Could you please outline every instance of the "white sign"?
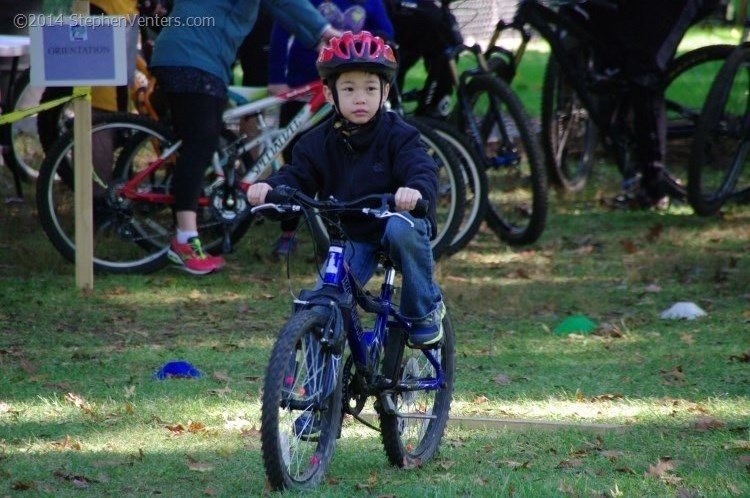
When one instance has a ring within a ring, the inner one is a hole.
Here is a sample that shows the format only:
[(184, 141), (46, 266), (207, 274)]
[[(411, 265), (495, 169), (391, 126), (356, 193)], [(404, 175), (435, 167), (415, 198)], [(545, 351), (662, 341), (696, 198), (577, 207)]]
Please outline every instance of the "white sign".
[(31, 84), (35, 86), (119, 86), (126, 85), (128, 80), (126, 40), (126, 18), (117, 16), (59, 17), (59, 22), (42, 25), (29, 25), (29, 32), (31, 39), (30, 61), (31, 67)]

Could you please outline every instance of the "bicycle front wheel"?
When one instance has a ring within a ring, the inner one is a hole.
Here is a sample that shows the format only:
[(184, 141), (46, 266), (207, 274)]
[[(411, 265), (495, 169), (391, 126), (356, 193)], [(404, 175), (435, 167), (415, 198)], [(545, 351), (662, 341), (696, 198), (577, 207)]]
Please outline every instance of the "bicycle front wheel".
[(667, 193), (678, 199), (684, 199), (689, 181), (689, 166), (692, 156), (692, 145), (696, 132), (697, 123), (711, 86), (724, 62), (730, 54), (735, 46), (722, 44), (703, 47), (687, 52), (672, 60), (667, 68), (667, 84), (664, 92), (666, 112), (666, 154), (665, 158), (666, 172), (665, 176)]
[(341, 355), (334, 355), (323, 347), (318, 339), (322, 330), (326, 325), (328, 317), (313, 310), (304, 310), (294, 315), (283, 328), (273, 348), (265, 376), (262, 409), (261, 435), (263, 460), (268, 479), (274, 489), (312, 489), (321, 481), (331, 460), (336, 440), (340, 432), (342, 401), (342, 386), (340, 380), (343, 365)]
[(592, 171), (598, 142), (598, 130), (590, 116), (588, 110), (584, 108), (578, 95), (561, 70), (556, 59), (550, 55), (547, 63), (543, 82), (541, 116), (542, 140), (547, 171), (551, 184), (558, 188), (560, 192), (578, 192), (584, 188)]
[(453, 327), (448, 312), (443, 319), (444, 337), (439, 349), (429, 350), (440, 365), (443, 373), (443, 383), (439, 389), (427, 391), (418, 387), (421, 381), (436, 379), (437, 373), (435, 366), (429, 361), (425, 351), (408, 348), (404, 350), (400, 370), (401, 374), (398, 384), (398, 392), (390, 395), (396, 413), (388, 413), (381, 401), (376, 402), (376, 408), (379, 414), (382, 440), (387, 457), (392, 465), (404, 468), (411, 468), (421, 465), (433, 457), (439, 447), (448, 419), (454, 383), (455, 365), (455, 339)]
[[(153, 271), (165, 265), (168, 246), (174, 231), (174, 217), (171, 206), (166, 203), (132, 201), (117, 193), (117, 188), (153, 163), (174, 141), (171, 131), (150, 119), (132, 115), (112, 114), (94, 122), (92, 129), (94, 240), (94, 269), (118, 273), (143, 273)], [(73, 134), (71, 130), (64, 133), (50, 150), (41, 166), (37, 186), (37, 206), (42, 227), (55, 248), (69, 261), (75, 262), (74, 149)], [(171, 168), (159, 167), (138, 184), (138, 188), (154, 196), (167, 194), (171, 176)], [(170, 155), (165, 161), (174, 160)]]
[(548, 187), (539, 144), (528, 117), (520, 101), (507, 84), (492, 76), (476, 76), (467, 85), (466, 91), (470, 108), (466, 114), (475, 122), (471, 125), (464, 117), (463, 127), (471, 136), (475, 136), (474, 125), (479, 134), (474, 139), (482, 154), (488, 182), (486, 219), (491, 229), (504, 241), (512, 245), (532, 244), (541, 236), (546, 222), (548, 203)]
[(696, 130), (689, 167), (688, 200), (697, 214), (707, 216), (717, 213), (726, 202), (734, 196), (742, 200), (750, 191), (750, 44), (735, 49), (719, 72), (708, 94)]

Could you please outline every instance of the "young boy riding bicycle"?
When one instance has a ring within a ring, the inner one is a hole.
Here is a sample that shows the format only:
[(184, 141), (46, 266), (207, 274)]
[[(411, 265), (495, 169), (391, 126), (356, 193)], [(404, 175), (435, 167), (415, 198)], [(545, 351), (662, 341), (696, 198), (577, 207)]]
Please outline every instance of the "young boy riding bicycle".
[(442, 339), (442, 324), (445, 308), (440, 291), (433, 279), (433, 260), (429, 240), (435, 236), (435, 207), (438, 185), (437, 165), (421, 145), (419, 133), (398, 115), (383, 109), (397, 65), (392, 49), (380, 38), (363, 31), (356, 35), (350, 32), (331, 39), (318, 58), (316, 67), (325, 85), (326, 98), (336, 111), (334, 115), (304, 135), (294, 147), (291, 163), (265, 181), (252, 185), (246, 195), (252, 205), (262, 204), (268, 192), (280, 184), (296, 188), (311, 196), (317, 194), (322, 198), (334, 197), (346, 201), (370, 194), (395, 193), (396, 210), (411, 211), (419, 199), (429, 200), (430, 209), (429, 218), (417, 219), (403, 213), (414, 225), (397, 216), (384, 221), (353, 216), (343, 219), (344, 228), (352, 239), (349, 264), (358, 280), (364, 285), (376, 270), (378, 250), (381, 246), (403, 276), (400, 313), (415, 322), (408, 341), (412, 347), (431, 347)]

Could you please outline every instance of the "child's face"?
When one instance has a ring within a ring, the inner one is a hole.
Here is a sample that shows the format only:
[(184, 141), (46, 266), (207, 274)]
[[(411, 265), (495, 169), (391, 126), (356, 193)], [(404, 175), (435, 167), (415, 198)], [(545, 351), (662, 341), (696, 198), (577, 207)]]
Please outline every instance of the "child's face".
[[(338, 108), (340, 113), (349, 121), (356, 124), (362, 124), (366, 123), (375, 116), (387, 97), (389, 89), (389, 85), (385, 83), (382, 96), (381, 95), (381, 81), (379, 76), (371, 73), (356, 71), (342, 73), (338, 78), (335, 85), (338, 95)], [(324, 87), (327, 100), (330, 104), (334, 105), (333, 95), (328, 86)]]

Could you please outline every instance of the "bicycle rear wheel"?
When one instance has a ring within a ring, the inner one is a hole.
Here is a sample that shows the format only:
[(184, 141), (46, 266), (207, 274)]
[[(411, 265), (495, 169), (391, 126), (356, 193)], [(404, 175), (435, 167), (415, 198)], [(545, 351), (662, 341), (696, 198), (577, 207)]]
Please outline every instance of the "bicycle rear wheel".
[(750, 191), (750, 44), (735, 49), (717, 75), (706, 99), (696, 130), (689, 166), (688, 199), (696, 213), (703, 216), (714, 215), (732, 196), (745, 201)]
[(666, 183), (667, 193), (674, 198), (684, 199), (689, 181), (689, 165), (692, 156), (691, 151), (698, 120), (707, 98), (709, 90), (721, 67), (735, 46), (731, 45), (711, 45), (686, 52), (669, 63), (667, 70), (667, 82), (665, 90), (666, 122)]
[(388, 413), (379, 399), (375, 405), (379, 414), (382, 440), (386, 454), (391, 464), (398, 467), (411, 468), (421, 465), (433, 457), (439, 447), (448, 419), (453, 390), (455, 369), (455, 340), (453, 327), (448, 312), (443, 319), (444, 337), (439, 349), (430, 350), (441, 366), (444, 382), (440, 389), (433, 391), (419, 390), (420, 380), (436, 379), (437, 371), (422, 350), (405, 348), (400, 369), (402, 375), (397, 384), (405, 390), (389, 395), (396, 409), (396, 413)]
[[(471, 108), (467, 110), (478, 130), (480, 136), (475, 139), (475, 145), (483, 156), (488, 183), (486, 217), (489, 227), (504, 241), (512, 245), (532, 244), (540, 237), (546, 222), (548, 203), (548, 187), (539, 144), (528, 117), (520, 101), (507, 84), (493, 76), (475, 76), (466, 87), (466, 95)], [(464, 116), (461, 129), (473, 136), (472, 128)]]
[(303, 310), (291, 317), (280, 333), (272, 350), (265, 376), (262, 406), (261, 436), (263, 461), (268, 479), (274, 489), (312, 489), (322, 480), (333, 454), (336, 440), (340, 432), (342, 401), (342, 386), (340, 380), (343, 364), (341, 355), (336, 356), (323, 348), (318, 340), (320, 332), (326, 325), (328, 317), (313, 310)]
[[(171, 132), (160, 124), (148, 119), (131, 115), (112, 114), (92, 124), (92, 150), (94, 170), (94, 269), (117, 273), (136, 273), (153, 271), (165, 265), (168, 246), (174, 231), (174, 219), (171, 206), (164, 203), (137, 203), (117, 195), (115, 189), (156, 160), (174, 141)], [(74, 154), (73, 131), (68, 131), (62, 135), (52, 148), (42, 164), (37, 184), (37, 206), (42, 227), (50, 240), (59, 252), (71, 262), (75, 262)], [(150, 194), (167, 194), (172, 172), (166, 167), (157, 169), (138, 187), (147, 189)]]
[(583, 189), (593, 169), (596, 148), (598, 143), (598, 130), (590, 116), (588, 110), (584, 108), (575, 90), (561, 71), (557, 60), (552, 56), (548, 59), (543, 82), (541, 115), (542, 143), (549, 182), (561, 192), (577, 192)]
[(463, 219), (455, 236), (447, 250), (447, 255), (452, 255), (464, 248), (475, 236), (485, 216), (487, 199), (487, 176), (481, 158), (477, 154), (475, 149), (457, 129), (448, 123), (432, 118), (418, 117), (418, 119), (433, 129), (446, 143), (452, 147), (461, 164), (464, 181), (466, 185), (466, 200)]

